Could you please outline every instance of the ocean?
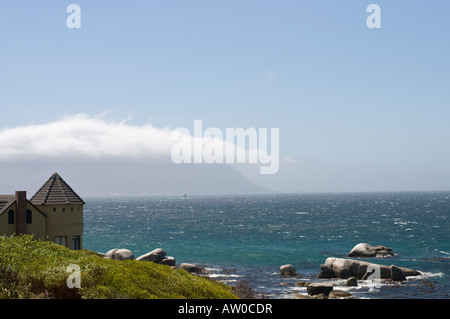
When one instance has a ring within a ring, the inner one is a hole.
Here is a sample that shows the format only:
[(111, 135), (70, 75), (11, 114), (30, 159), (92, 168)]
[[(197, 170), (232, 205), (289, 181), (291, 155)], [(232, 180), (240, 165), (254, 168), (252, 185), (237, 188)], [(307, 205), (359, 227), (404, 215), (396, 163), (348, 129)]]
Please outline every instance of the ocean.
[[(84, 248), (104, 253), (113, 248), (129, 248), (136, 257), (160, 247), (176, 259), (177, 265), (183, 262), (198, 264), (206, 268), (212, 277), (230, 284), (247, 283), (260, 298), (293, 298), (297, 293), (306, 294), (306, 288), (294, 285), (297, 281), (320, 282), (331, 282), (337, 285), (345, 285), (345, 279), (317, 279), (321, 264), (329, 257), (346, 258), (351, 249), (358, 243), (389, 246), (398, 256), (386, 258), (366, 259), (380, 264), (395, 265), (419, 270), (423, 275), (409, 278), (399, 285), (384, 281), (379, 288), (374, 283), (362, 281), (355, 287), (335, 287), (353, 294), (350, 298), (450, 298), (450, 192), (394, 192), (389, 193), (278, 194), (250, 195), (167, 196), (90, 198), (86, 199), (84, 218)], [(293, 278), (280, 277), (279, 267), (286, 264), (292, 264), (300, 276)]]

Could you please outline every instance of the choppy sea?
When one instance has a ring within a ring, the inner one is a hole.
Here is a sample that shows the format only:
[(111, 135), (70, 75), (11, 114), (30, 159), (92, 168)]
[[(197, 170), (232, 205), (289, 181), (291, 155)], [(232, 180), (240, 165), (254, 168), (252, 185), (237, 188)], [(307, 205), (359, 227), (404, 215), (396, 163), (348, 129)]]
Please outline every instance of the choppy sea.
[[(360, 281), (357, 287), (338, 287), (351, 293), (351, 298), (450, 298), (450, 192), (400, 192), (394, 193), (283, 194), (199, 196), (167, 196), (88, 198), (85, 207), (84, 248), (104, 253), (113, 248), (128, 248), (137, 257), (156, 248), (163, 248), (169, 256), (175, 257), (177, 264), (187, 262), (201, 265), (211, 272), (209, 276), (233, 285), (242, 282), (249, 284), (260, 298), (293, 298), (296, 293), (306, 294), (306, 288), (294, 285), (297, 281), (320, 282), (331, 282), (338, 285), (345, 284), (344, 280), (317, 279), (321, 264), (329, 257), (345, 257), (355, 245), (361, 242), (389, 247), (398, 255), (390, 258), (371, 260), (377, 263), (407, 267), (419, 270), (423, 275), (409, 278), (399, 285), (383, 281), (380, 288), (371, 282)], [(279, 267), (285, 264), (293, 264), (300, 277), (286, 278), (279, 275)]]

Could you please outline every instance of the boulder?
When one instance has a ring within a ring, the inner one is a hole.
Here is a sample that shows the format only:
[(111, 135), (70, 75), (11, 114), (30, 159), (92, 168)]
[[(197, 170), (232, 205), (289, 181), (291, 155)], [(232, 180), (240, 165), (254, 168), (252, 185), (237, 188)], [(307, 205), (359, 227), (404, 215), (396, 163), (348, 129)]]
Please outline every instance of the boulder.
[(163, 260), (162, 259), (160, 263), (163, 265), (174, 266), (176, 265), (175, 258), (170, 256), (165, 257)]
[(336, 275), (333, 270), (332, 265), (326, 264), (326, 263), (320, 265), (321, 271), (318, 275), (318, 278), (327, 279), (336, 278)]
[(128, 259), (131, 260), (135, 259), (134, 255), (133, 254), (130, 250), (126, 249), (111, 249), (104, 255), (108, 258), (118, 260), (124, 260)]
[(341, 290), (333, 290), (329, 293), (328, 297), (331, 298), (346, 298), (352, 296), (352, 294), (348, 292)]
[(300, 282), (296, 282), (295, 285), (299, 287), (305, 287), (311, 283), (307, 282), (299, 281)]
[(138, 261), (148, 261), (152, 262), (159, 263), (163, 260), (166, 255), (166, 253), (163, 248), (158, 248), (146, 254), (142, 255), (137, 258)]
[(381, 245), (373, 246), (369, 244), (365, 243), (359, 243), (352, 249), (348, 255), (350, 257), (384, 257), (393, 256), (395, 255), (390, 248)]
[(292, 276), (297, 276), (297, 274), (294, 266), (290, 264), (286, 265), (284, 265), (280, 267), (280, 275), (285, 277)]
[(410, 276), (418, 276), (422, 274), (418, 271), (411, 269), (403, 267), (397, 267), (400, 268), (402, 270), (405, 276), (405, 277)]
[(187, 263), (181, 263), (179, 266), (179, 268), (183, 269), (188, 272), (193, 273), (199, 273), (204, 272), (204, 268), (193, 264)]
[(317, 283), (312, 283), (307, 286), (307, 291), (309, 295), (316, 295), (323, 294), (327, 296), (328, 296), (331, 291), (333, 290), (333, 286), (329, 284)]
[[(371, 263), (365, 261), (330, 257), (326, 259), (325, 264), (320, 265), (321, 271), (318, 276), (320, 278), (338, 278), (347, 279), (351, 277), (354, 277), (358, 279), (367, 279), (372, 274), (374, 274), (379, 271), (380, 279), (392, 279), (392, 266), (383, 265)], [(402, 271), (405, 276), (413, 276), (420, 275), (419, 272), (412, 269), (393, 266)], [(395, 276), (399, 276), (397, 269), (394, 269)], [(401, 278), (400, 276), (395, 278)]]
[(346, 282), (346, 286), (357, 286), (357, 278), (355, 277), (349, 277)]
[(394, 265), (391, 265), (391, 279), (395, 281), (402, 281), (406, 280), (405, 274), (404, 273), (401, 268), (398, 267)]

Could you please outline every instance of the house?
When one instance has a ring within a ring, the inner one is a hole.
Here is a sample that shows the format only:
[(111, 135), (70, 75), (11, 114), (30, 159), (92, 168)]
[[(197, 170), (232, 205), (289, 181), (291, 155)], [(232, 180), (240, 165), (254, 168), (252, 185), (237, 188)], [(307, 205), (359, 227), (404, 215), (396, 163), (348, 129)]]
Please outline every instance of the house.
[(85, 203), (67, 183), (55, 172), (44, 184), (29, 201), (25, 191), (16, 191), (15, 195), (0, 195), (0, 235), (27, 234), (33, 234), (35, 237), (53, 241), (58, 244), (63, 245), (71, 249), (76, 250), (81, 249), (83, 242), (82, 238), (83, 232), (83, 206)]

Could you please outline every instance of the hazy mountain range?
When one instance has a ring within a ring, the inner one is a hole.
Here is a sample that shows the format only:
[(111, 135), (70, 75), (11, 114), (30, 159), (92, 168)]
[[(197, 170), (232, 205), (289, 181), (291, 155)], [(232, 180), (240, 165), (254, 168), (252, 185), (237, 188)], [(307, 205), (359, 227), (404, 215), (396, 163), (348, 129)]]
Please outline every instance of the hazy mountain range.
[(228, 165), (182, 164), (149, 164), (138, 162), (134, 163), (124, 162), (73, 162), (51, 161), (38, 161), (34, 162), (9, 162), (0, 164), (0, 194), (11, 194), (18, 190), (26, 190), (30, 198), (54, 172), (58, 172), (65, 181), (81, 196), (139, 195), (170, 195), (199, 194), (227, 194), (262, 193), (270, 191), (252, 183), (232, 167)]

